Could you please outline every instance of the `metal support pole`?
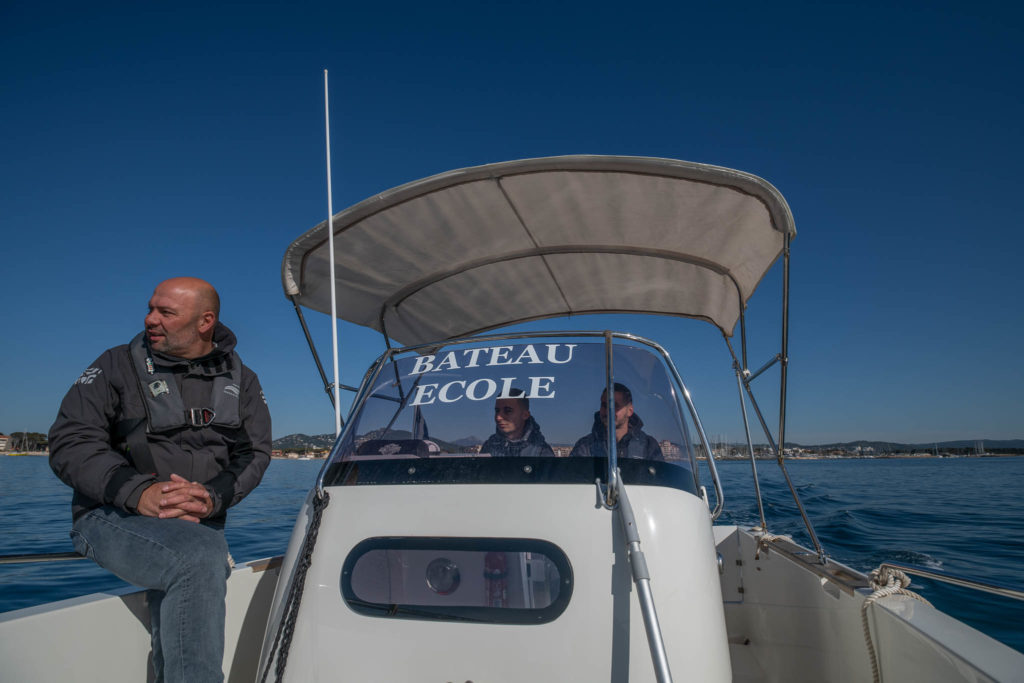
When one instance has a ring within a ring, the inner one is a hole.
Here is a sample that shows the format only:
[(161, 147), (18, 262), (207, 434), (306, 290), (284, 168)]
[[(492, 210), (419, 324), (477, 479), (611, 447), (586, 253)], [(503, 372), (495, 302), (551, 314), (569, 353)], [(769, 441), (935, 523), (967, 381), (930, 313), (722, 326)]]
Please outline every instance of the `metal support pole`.
[(756, 414), (762, 427), (762, 429), (769, 443), (769, 445), (773, 453), (778, 453), (777, 445), (772, 435), (764, 417), (749, 385), (744, 382), (744, 387), (750, 400)]
[(883, 570), (888, 568), (930, 579), (1006, 597), (1018, 600), (1024, 600), (1024, 590), (994, 583), (980, 581), (955, 574), (939, 571), (918, 565), (892, 562), (883, 562), (878, 569)]
[(333, 406), (334, 404), (334, 397), (331, 384), (328, 379), (320, 360), (303, 314), (294, 294), (290, 297), (298, 317), (308, 345), (310, 349), (327, 394)]
[[(333, 405), (333, 385), (329, 381), (324, 370), (300, 306), (294, 295), (289, 297), (293, 303), (295, 309), (308, 345), (310, 349), (326, 392)], [(340, 389), (353, 392), (357, 392), (359, 388), (342, 383), (338, 385)]]
[(389, 350), (392, 348), (388, 334), (385, 321), (385, 309), (386, 308), (382, 307), (380, 312), (379, 319), (381, 330), (385, 343), (387, 349)]
[(783, 294), (780, 385), (779, 436), (777, 453), (778, 463), (783, 473), (799, 511), (804, 520), (818, 555), (821, 564), (827, 564), (828, 559), (818, 540), (784, 464), (788, 362), (789, 289), (790, 283), (790, 237), (788, 233), (784, 237), (783, 256)]
[(743, 390), (744, 384), (741, 370), (738, 364), (734, 362), (734, 368), (737, 378), (739, 397), (750, 459), (751, 464), (756, 497), (760, 521), (760, 530), (767, 530), (766, 522), (758, 476), (753, 445), (749, 426), (749, 422)]
[(618, 503), (618, 512), (627, 547), (632, 575), (636, 586), (656, 679), (660, 683), (667, 683), (672, 681), (667, 655), (650, 585), (650, 573), (646, 564), (645, 557), (640, 547), (640, 540), (634, 515), (620, 473), (617, 469), (613, 472), (614, 483), (608, 486), (615, 489)]
[[(782, 451), (773, 439), (772, 435), (751, 388), (748, 380), (739, 382), (745, 390), (771, 448), (776, 455), (778, 463), (816, 551), (821, 565), (828, 564), (827, 556), (816, 534), (789, 476), (784, 463)], [(755, 471), (755, 485), (757, 492), (762, 528), (766, 528), (761, 499)], [(728, 338), (724, 337), (728, 348), (734, 362), (734, 369), (739, 362)], [(784, 307), (784, 328), (788, 328), (788, 307)], [(784, 281), (784, 299), (788, 299), (788, 276)], [(788, 336), (784, 335), (783, 341), (784, 345), (780, 360), (785, 360), (785, 345), (788, 341)], [(780, 414), (784, 422), (784, 409), (780, 409)], [(744, 409), (744, 422), (747, 426), (747, 417)], [(782, 369), (784, 374), (787, 365), (783, 363)], [(781, 398), (785, 399), (785, 392)], [(788, 248), (786, 252), (788, 258)]]
[(742, 364), (742, 368), (745, 369), (748, 367), (747, 356), (747, 339), (746, 330), (745, 305), (741, 299), (740, 306), (740, 320), (741, 342)]
[(783, 360), (782, 353), (776, 355), (773, 359), (768, 362), (758, 370), (751, 374), (748, 369), (744, 372), (747, 376), (745, 381), (749, 384), (755, 379), (774, 365), (774, 364)]
[(617, 444), (615, 420), (615, 402), (613, 376), (613, 354), (612, 335), (611, 331), (605, 331), (606, 360), (606, 379), (605, 402), (607, 414), (606, 424), (608, 451), (608, 483), (605, 504), (612, 507), (615, 503), (616, 487), (612, 484), (618, 470), (617, 465)]
[(328, 232), (329, 266), (331, 289), (331, 312), (333, 363), (334, 372), (333, 393), (333, 401), (335, 416), (335, 435), (340, 436), (343, 424), (340, 412), (340, 395), (339, 362), (337, 306), (336, 296), (337, 286), (334, 241), (330, 143), (330, 130), (328, 76), (328, 72), (325, 68), (324, 75), (325, 134), (328, 218)]
[(808, 517), (785, 466), (783, 457), (779, 451), (777, 455), (778, 464), (783, 474), (792, 496), (808, 531), (812, 542), (818, 555), (819, 562), (823, 565), (828, 564), (828, 558), (815, 533), (812, 525)]
[(781, 464), (785, 445), (786, 408), (787, 392), (788, 360), (789, 289), (790, 279), (790, 236), (785, 233), (783, 251), (783, 286), (781, 356), (779, 420), (779, 449), (778, 453)]
[(744, 383), (745, 389), (772, 450), (776, 454), (778, 463), (782, 471), (793, 498), (817, 553), (821, 564), (827, 564), (827, 556), (817, 537), (812, 525), (804, 509), (785, 467), (781, 451), (775, 442), (749, 385)]

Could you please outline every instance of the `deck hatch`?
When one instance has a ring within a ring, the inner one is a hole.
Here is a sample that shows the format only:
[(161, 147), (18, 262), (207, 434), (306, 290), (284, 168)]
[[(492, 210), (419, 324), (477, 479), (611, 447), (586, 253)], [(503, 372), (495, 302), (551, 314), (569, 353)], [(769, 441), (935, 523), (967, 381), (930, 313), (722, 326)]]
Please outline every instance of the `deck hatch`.
[(568, 557), (557, 545), (538, 539), (501, 538), (404, 537), (373, 537), (358, 543), (347, 556), (342, 568), (341, 592), (351, 610), (363, 615), (390, 618), (510, 624), (542, 624), (556, 619), (567, 607), (573, 591), (573, 572)]

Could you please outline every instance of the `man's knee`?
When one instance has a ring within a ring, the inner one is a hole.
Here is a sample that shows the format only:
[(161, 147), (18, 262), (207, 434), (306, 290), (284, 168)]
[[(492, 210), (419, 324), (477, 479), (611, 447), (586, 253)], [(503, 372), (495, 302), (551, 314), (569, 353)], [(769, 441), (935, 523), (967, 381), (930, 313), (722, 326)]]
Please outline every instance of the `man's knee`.
[(198, 526), (185, 545), (177, 550), (180, 563), (179, 570), (189, 574), (194, 578), (211, 581), (224, 582), (231, 571), (228, 562), (228, 547), (222, 532)]

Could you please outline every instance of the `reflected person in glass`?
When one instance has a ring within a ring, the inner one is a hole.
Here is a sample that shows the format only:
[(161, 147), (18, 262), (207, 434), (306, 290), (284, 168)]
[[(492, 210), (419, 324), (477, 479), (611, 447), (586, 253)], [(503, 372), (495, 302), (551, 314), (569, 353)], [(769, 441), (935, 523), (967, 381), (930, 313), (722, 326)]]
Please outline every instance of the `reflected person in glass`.
[(495, 432), (488, 438), (481, 447), (480, 453), (488, 453), (497, 457), (554, 457), (553, 451), (544, 438), (536, 421), (532, 416), (529, 409), (529, 400), (522, 389), (512, 388), (509, 392), (509, 397), (496, 399), (494, 408)]
[[(633, 458), (664, 461), (664, 456), (656, 439), (642, 431), (643, 422), (634, 410), (632, 393), (624, 384), (615, 383), (614, 387), (616, 450), (619, 458)], [(570, 453), (570, 457), (607, 457), (607, 390), (601, 393), (599, 410), (595, 414), (591, 433), (579, 439)]]

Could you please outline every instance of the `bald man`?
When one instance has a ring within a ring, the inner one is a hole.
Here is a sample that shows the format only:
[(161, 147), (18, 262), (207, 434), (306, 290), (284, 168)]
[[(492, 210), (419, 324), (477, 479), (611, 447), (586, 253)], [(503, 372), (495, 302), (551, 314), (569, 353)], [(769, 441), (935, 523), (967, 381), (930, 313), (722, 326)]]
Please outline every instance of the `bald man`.
[(107, 350), (76, 381), (65, 396), (49, 435), (51, 468), (73, 490), (71, 534), (76, 550), (130, 583), (149, 589), (153, 661), (157, 681), (222, 681), (226, 580), (230, 571), (223, 529), (227, 511), (256, 487), (270, 461), (271, 437), (270, 415), (257, 377), (235, 354), (236, 336), (219, 321), (220, 300), (212, 285), (200, 279), (183, 277), (160, 282), (150, 299), (143, 331), (129, 343)]

